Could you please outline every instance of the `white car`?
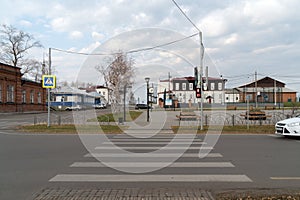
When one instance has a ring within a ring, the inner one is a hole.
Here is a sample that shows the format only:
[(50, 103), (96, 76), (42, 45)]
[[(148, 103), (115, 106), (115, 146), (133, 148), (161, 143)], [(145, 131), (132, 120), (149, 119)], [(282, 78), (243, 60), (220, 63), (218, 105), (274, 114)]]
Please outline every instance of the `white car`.
[(74, 106), (69, 106), (64, 109), (67, 111), (76, 110), (80, 110), (83, 108), (79, 105), (72, 105)]
[(95, 104), (92, 106), (96, 109), (103, 109), (107, 108), (107, 107), (105, 103), (98, 103), (100, 104)]
[(276, 123), (275, 128), (275, 134), (286, 136), (300, 136), (300, 115), (298, 115), (298, 116), (280, 121)]

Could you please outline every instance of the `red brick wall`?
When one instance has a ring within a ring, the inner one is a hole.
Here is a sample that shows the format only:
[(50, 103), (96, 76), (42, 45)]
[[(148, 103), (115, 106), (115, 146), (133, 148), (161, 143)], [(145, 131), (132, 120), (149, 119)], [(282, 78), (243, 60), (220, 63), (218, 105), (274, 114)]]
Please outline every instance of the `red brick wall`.
[[(22, 75), (19, 68), (0, 63), (0, 83), (2, 91), (1, 97), (0, 108), (0, 112), (17, 112), (40, 111), (46, 111), (46, 90), (42, 87), (41, 83), (38, 83), (21, 79)], [(14, 87), (14, 102), (8, 102), (7, 95), (7, 86), (10, 85)], [(26, 103), (22, 103), (22, 91), (26, 89)], [(34, 102), (30, 104), (30, 93), (31, 89), (34, 93)], [(42, 93), (41, 94), (41, 103), (38, 103), (38, 92)]]

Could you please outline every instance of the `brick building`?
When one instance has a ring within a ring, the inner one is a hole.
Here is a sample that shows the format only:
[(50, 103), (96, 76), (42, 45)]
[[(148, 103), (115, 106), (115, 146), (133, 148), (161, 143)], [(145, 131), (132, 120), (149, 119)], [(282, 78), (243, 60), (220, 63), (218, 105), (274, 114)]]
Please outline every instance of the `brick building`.
[(269, 77), (265, 77), (261, 79), (241, 86), (237, 88), (235, 88), (239, 91), (240, 95), (240, 102), (246, 102), (247, 98), (250, 102), (255, 102), (257, 97), (257, 102), (262, 103), (267, 103), (282, 102), (280, 103), (289, 102), (295, 102), (296, 100), (296, 96), (297, 92), (285, 87), (285, 83), (282, 82)]
[(6, 64), (0, 63), (0, 112), (17, 112), (40, 111), (46, 111), (46, 89), (42, 88), (42, 84), (32, 81), (24, 79), (22, 77), (21, 68), (11, 66)]

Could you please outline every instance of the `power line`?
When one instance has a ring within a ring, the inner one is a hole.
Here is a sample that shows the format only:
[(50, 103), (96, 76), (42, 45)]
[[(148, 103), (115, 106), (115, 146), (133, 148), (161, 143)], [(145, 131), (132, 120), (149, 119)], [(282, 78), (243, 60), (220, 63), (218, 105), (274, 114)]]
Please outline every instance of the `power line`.
[[(166, 46), (183, 41), (190, 38), (194, 37), (198, 35), (198, 33), (196, 33), (191, 35), (180, 39), (165, 43), (151, 47), (149, 47), (133, 50), (128, 51), (124, 52), (126, 54), (135, 53), (139, 52), (152, 50), (158, 48), (160, 48)], [(89, 56), (103, 56), (116, 55), (120, 52), (110, 53), (84, 53), (72, 51), (59, 49), (57, 48), (50, 48), (56, 51), (72, 54), (82, 55)]]
[(175, 0), (172, 0), (173, 2), (180, 11), (191, 24), (200, 32), (202, 32), (200, 30), (194, 23), (186, 14), (177, 3)]

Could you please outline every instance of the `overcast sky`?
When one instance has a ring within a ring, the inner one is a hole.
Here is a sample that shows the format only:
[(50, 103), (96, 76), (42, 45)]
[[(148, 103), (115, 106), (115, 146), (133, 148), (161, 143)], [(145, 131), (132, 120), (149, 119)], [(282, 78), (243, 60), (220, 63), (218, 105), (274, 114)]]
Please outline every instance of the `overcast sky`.
[[(189, 36), (198, 31), (188, 22), (171, 0), (117, 0), (113, 1), (107, 0), (60, 0), (45, 1), (35, 0), (20, 1), (14, 0), (1, 0), (0, 23), (13, 25), (17, 28), (33, 34), (43, 45), (45, 49), (32, 52), (37, 59), (42, 59), (43, 53), (47, 53), (49, 47), (86, 53), (126, 51), (163, 44)], [(270, 76), (286, 83), (289, 88), (300, 91), (299, 69), (300, 57), (300, 21), (300, 0), (177, 0), (177, 2), (202, 32), (205, 49), (205, 61), (204, 65), (209, 67), (210, 76), (222, 76), (228, 79), (228, 87), (237, 86), (253, 81), (256, 70), (259, 78)], [(173, 77), (180, 76), (193, 76), (193, 66), (199, 65), (199, 38), (195, 36), (187, 40), (179, 42), (174, 45), (165, 46), (155, 50), (136, 53), (131, 55), (136, 62), (138, 80), (142, 81), (145, 75), (154, 80), (161, 78), (166, 78), (169, 70)], [(86, 73), (95, 76), (95, 72), (88, 71), (87, 56), (67, 54), (53, 50), (52, 63), (60, 80), (74, 81), (79, 73)]]

